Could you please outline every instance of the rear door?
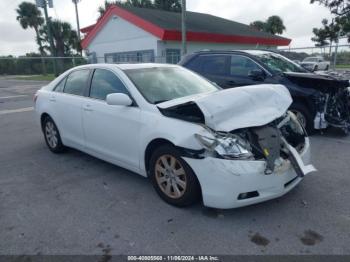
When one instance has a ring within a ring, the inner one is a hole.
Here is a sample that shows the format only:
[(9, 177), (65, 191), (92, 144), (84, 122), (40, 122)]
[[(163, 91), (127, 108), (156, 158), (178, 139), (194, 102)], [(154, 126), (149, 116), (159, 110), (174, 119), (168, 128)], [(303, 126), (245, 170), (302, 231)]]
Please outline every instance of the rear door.
[(192, 59), (186, 66), (187, 68), (200, 74), (206, 78), (224, 88), (228, 88), (227, 83), (230, 80), (229, 73), (230, 56), (223, 54), (210, 54), (206, 55), (200, 55)]
[(87, 149), (90, 153), (108, 161), (110, 161), (124, 167), (137, 171), (139, 167), (139, 154), (140, 120), (140, 109), (136, 104), (131, 106), (114, 106), (106, 104), (106, 95), (113, 93), (124, 93), (130, 96), (128, 91), (124, 84), (115, 73), (106, 69), (96, 69), (93, 74), (91, 82), (89, 97), (83, 105), (83, 124), (86, 137), (86, 143)]
[(74, 147), (80, 149), (84, 148), (84, 134), (82, 126), (82, 103), (86, 98), (84, 97), (87, 90), (90, 73), (90, 69), (82, 69), (74, 71), (67, 76), (65, 80), (64, 85), (60, 83), (50, 97), (50, 101), (54, 106), (56, 114), (57, 115), (54, 120), (58, 126), (63, 142), (65, 145)]

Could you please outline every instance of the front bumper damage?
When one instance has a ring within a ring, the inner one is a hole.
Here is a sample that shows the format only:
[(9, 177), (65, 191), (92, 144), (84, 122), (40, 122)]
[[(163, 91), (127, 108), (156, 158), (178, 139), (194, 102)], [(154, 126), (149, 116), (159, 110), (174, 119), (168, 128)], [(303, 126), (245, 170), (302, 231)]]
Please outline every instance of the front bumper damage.
[[(269, 175), (265, 175), (266, 161), (262, 160), (231, 160), (208, 157), (201, 159), (197, 159), (185, 157), (183, 159), (191, 166), (197, 176), (201, 186), (204, 205), (208, 207), (227, 209), (250, 205), (277, 198), (285, 194), (294, 188), (303, 178), (297, 174), (290, 160), (286, 160), (276, 167), (273, 173)], [(306, 137), (305, 146), (300, 154), (291, 148), (305, 176), (316, 169), (309, 165), (310, 161), (310, 150), (309, 139)]]
[[(264, 126), (237, 130), (227, 133), (226, 136), (239, 136), (248, 142), (250, 146), (240, 143), (252, 154), (233, 154), (229, 156), (223, 154), (219, 154), (217, 150), (221, 148), (214, 144), (215, 148), (210, 147), (193, 157), (193, 155), (183, 155), (183, 159), (186, 161), (196, 174), (201, 186), (204, 205), (210, 207), (226, 209), (239, 207), (253, 204), (261, 202), (284, 195), (297, 185), (303, 178), (306, 175), (317, 170), (310, 164), (310, 146), (309, 139), (293, 113), (289, 112), (287, 114)], [(218, 136), (222, 137), (222, 133), (213, 132)]]

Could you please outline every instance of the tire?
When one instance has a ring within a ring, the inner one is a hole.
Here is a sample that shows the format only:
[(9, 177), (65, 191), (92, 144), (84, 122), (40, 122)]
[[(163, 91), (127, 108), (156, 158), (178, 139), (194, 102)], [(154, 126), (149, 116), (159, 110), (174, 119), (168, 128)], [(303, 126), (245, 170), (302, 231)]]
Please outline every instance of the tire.
[(47, 116), (44, 120), (43, 123), (43, 131), (45, 139), (45, 141), (49, 149), (54, 153), (62, 153), (66, 149), (62, 142), (59, 131), (55, 123), (51, 118)]
[(150, 159), (150, 168), (149, 176), (154, 187), (159, 196), (167, 203), (179, 207), (183, 207), (193, 205), (200, 200), (201, 193), (199, 183), (195, 174), (189, 166), (181, 157), (178, 151), (174, 146), (168, 145), (162, 145), (154, 151)]
[(313, 71), (315, 72), (318, 71), (318, 66), (317, 65), (315, 66)]
[(327, 65), (325, 69), (325, 71), (328, 71), (329, 69), (329, 65)]
[[(302, 126), (304, 126), (304, 127), (308, 134), (310, 134), (310, 135), (315, 133), (314, 124), (314, 119), (311, 112), (309, 111), (307, 107), (300, 103), (293, 103), (290, 108), (289, 110), (293, 112), (297, 117)], [(303, 117), (304, 121), (302, 119)]]

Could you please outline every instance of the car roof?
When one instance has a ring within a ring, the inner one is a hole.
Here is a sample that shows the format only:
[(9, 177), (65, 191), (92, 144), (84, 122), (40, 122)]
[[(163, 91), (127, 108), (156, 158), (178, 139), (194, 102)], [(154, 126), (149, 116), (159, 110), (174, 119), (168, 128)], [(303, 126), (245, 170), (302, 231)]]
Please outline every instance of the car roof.
[(248, 54), (253, 55), (270, 54), (275, 53), (279, 50), (272, 50), (274, 51), (268, 50), (260, 50), (248, 49), (244, 50), (245, 49), (241, 50), (202, 50), (194, 53), (200, 54), (201, 53), (209, 53), (207, 54), (214, 53), (244, 53)]
[(138, 69), (142, 69), (158, 67), (178, 67), (177, 65), (169, 64), (152, 63), (124, 64), (115, 64), (103, 63), (100, 63), (96, 64), (89, 64), (75, 67), (74, 69), (76, 69), (81, 68), (79, 69), (88, 68), (106, 68), (113, 69), (117, 68), (121, 70)]

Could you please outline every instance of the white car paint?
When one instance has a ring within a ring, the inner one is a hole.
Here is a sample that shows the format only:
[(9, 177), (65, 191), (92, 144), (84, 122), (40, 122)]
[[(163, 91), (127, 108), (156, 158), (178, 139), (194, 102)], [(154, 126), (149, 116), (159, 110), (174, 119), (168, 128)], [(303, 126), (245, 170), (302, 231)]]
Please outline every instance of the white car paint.
[[(147, 146), (156, 139), (166, 139), (176, 146), (194, 150), (203, 150), (203, 145), (195, 138), (195, 134), (211, 135), (206, 126), (165, 116), (161, 114), (157, 106), (146, 101), (131, 81), (123, 71), (129, 69), (159, 67), (179, 67), (174, 65), (152, 64), (116, 65), (98, 64), (81, 66), (70, 70), (63, 74), (48, 85), (38, 91), (35, 107), (39, 124), (44, 113), (49, 114), (56, 123), (64, 145), (75, 148), (104, 160), (135, 172), (143, 176), (147, 176), (145, 154)], [(202, 159), (183, 158), (193, 170), (200, 183), (204, 205), (219, 208), (232, 208), (256, 203), (280, 196), (288, 192), (301, 181), (287, 159), (270, 175), (264, 175), (265, 161), (237, 160), (227, 160), (208, 156)], [(183, 98), (182, 102), (188, 99), (197, 103), (204, 113), (208, 126), (225, 131), (247, 126), (258, 126), (266, 124), (283, 115), (291, 103), (290, 95), (283, 86), (266, 85), (232, 89)], [(81, 69), (97, 69), (105, 69), (114, 72), (127, 88), (137, 106), (112, 106), (103, 101), (86, 97), (54, 92), (53, 89), (60, 81), (74, 70)], [(302, 152), (296, 156), (306, 174), (315, 170), (309, 165), (310, 157), (309, 141), (306, 137), (306, 143)], [(238, 193), (259, 190), (260, 196), (244, 200), (237, 200)], [(164, 108), (180, 103), (180, 99), (157, 105)], [(295, 178), (292, 184), (284, 185)], [(238, 103), (230, 103), (230, 99)], [(237, 109), (240, 114), (234, 114)], [(242, 97), (242, 103), (238, 100)]]
[[(207, 126), (215, 130), (229, 132), (236, 129), (257, 126), (261, 126), (274, 120), (282, 115), (281, 112), (286, 112), (293, 101), (287, 88), (281, 85), (261, 85), (241, 87), (237, 89), (226, 89), (219, 92), (211, 93), (171, 100), (158, 105), (161, 108), (165, 108), (190, 101), (194, 101), (199, 107), (204, 114), (205, 118), (205, 122)], [(246, 109), (249, 104), (249, 110)]]
[(306, 58), (299, 64), (309, 70), (313, 71), (317, 71), (328, 70), (330, 67), (330, 63), (329, 61), (325, 61), (324, 58), (320, 57), (308, 57)]

